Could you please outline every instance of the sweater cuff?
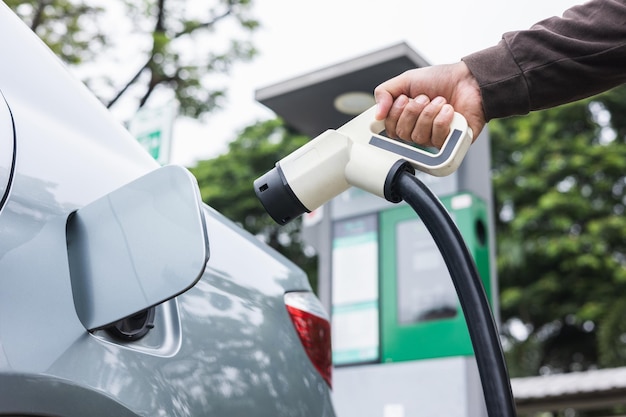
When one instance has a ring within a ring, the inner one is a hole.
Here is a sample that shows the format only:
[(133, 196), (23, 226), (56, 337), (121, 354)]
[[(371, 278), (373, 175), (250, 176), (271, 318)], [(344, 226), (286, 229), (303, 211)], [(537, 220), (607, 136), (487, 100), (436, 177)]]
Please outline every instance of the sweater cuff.
[(503, 40), (497, 45), (461, 58), (478, 82), (481, 92), (483, 103), (483, 109), (487, 120), (515, 115), (524, 115), (530, 111), (530, 102), (527, 84), (522, 72), (511, 54), (506, 42)]

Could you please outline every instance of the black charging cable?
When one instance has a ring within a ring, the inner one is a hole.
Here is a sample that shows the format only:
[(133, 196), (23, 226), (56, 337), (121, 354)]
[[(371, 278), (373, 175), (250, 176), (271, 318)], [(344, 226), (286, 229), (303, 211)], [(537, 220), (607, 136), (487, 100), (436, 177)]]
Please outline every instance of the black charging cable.
[(428, 229), (444, 259), (453, 282), (466, 320), (480, 376), (488, 414), (491, 417), (515, 417), (516, 413), (509, 377), (495, 323), (474, 261), (458, 229), (445, 208), (431, 190), (412, 174), (412, 170), (400, 169), (394, 174), (390, 175), (394, 183), (393, 188), (395, 193), (412, 207)]

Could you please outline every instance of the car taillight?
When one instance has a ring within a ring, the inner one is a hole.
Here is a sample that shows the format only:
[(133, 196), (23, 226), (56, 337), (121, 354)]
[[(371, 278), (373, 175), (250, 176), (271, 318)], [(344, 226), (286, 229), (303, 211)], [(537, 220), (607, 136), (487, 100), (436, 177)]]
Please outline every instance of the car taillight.
[(287, 310), (289, 314), (306, 353), (315, 367), (330, 387), (332, 387), (332, 366), (331, 333), (329, 318), (318, 298), (312, 292), (292, 292), (285, 294), (285, 302)]

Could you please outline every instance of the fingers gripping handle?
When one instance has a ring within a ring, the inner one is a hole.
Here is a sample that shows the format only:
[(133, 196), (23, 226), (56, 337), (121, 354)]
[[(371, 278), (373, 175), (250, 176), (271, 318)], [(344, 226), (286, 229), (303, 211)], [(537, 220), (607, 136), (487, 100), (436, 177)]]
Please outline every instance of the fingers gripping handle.
[(375, 107), (373, 107), (353, 119), (337, 130), (349, 137), (355, 142), (369, 145), (397, 155), (409, 162), (415, 169), (428, 173), (434, 176), (446, 176), (452, 173), (458, 168), (466, 154), (473, 140), (473, 133), (466, 120), (461, 114), (455, 113), (450, 127), (450, 131), (441, 149), (436, 153), (426, 151), (401, 141), (389, 138), (381, 134), (384, 130), (384, 121), (376, 121), (375, 116)]

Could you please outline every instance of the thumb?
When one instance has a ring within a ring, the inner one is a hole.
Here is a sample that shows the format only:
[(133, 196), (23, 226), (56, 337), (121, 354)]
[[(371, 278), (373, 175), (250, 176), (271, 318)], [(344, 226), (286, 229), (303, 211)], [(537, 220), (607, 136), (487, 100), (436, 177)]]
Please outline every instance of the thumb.
[(389, 92), (383, 90), (383, 91), (377, 89), (374, 93), (376, 103), (375, 116), (376, 120), (382, 120), (386, 118), (390, 110), (393, 103), (393, 98)]

